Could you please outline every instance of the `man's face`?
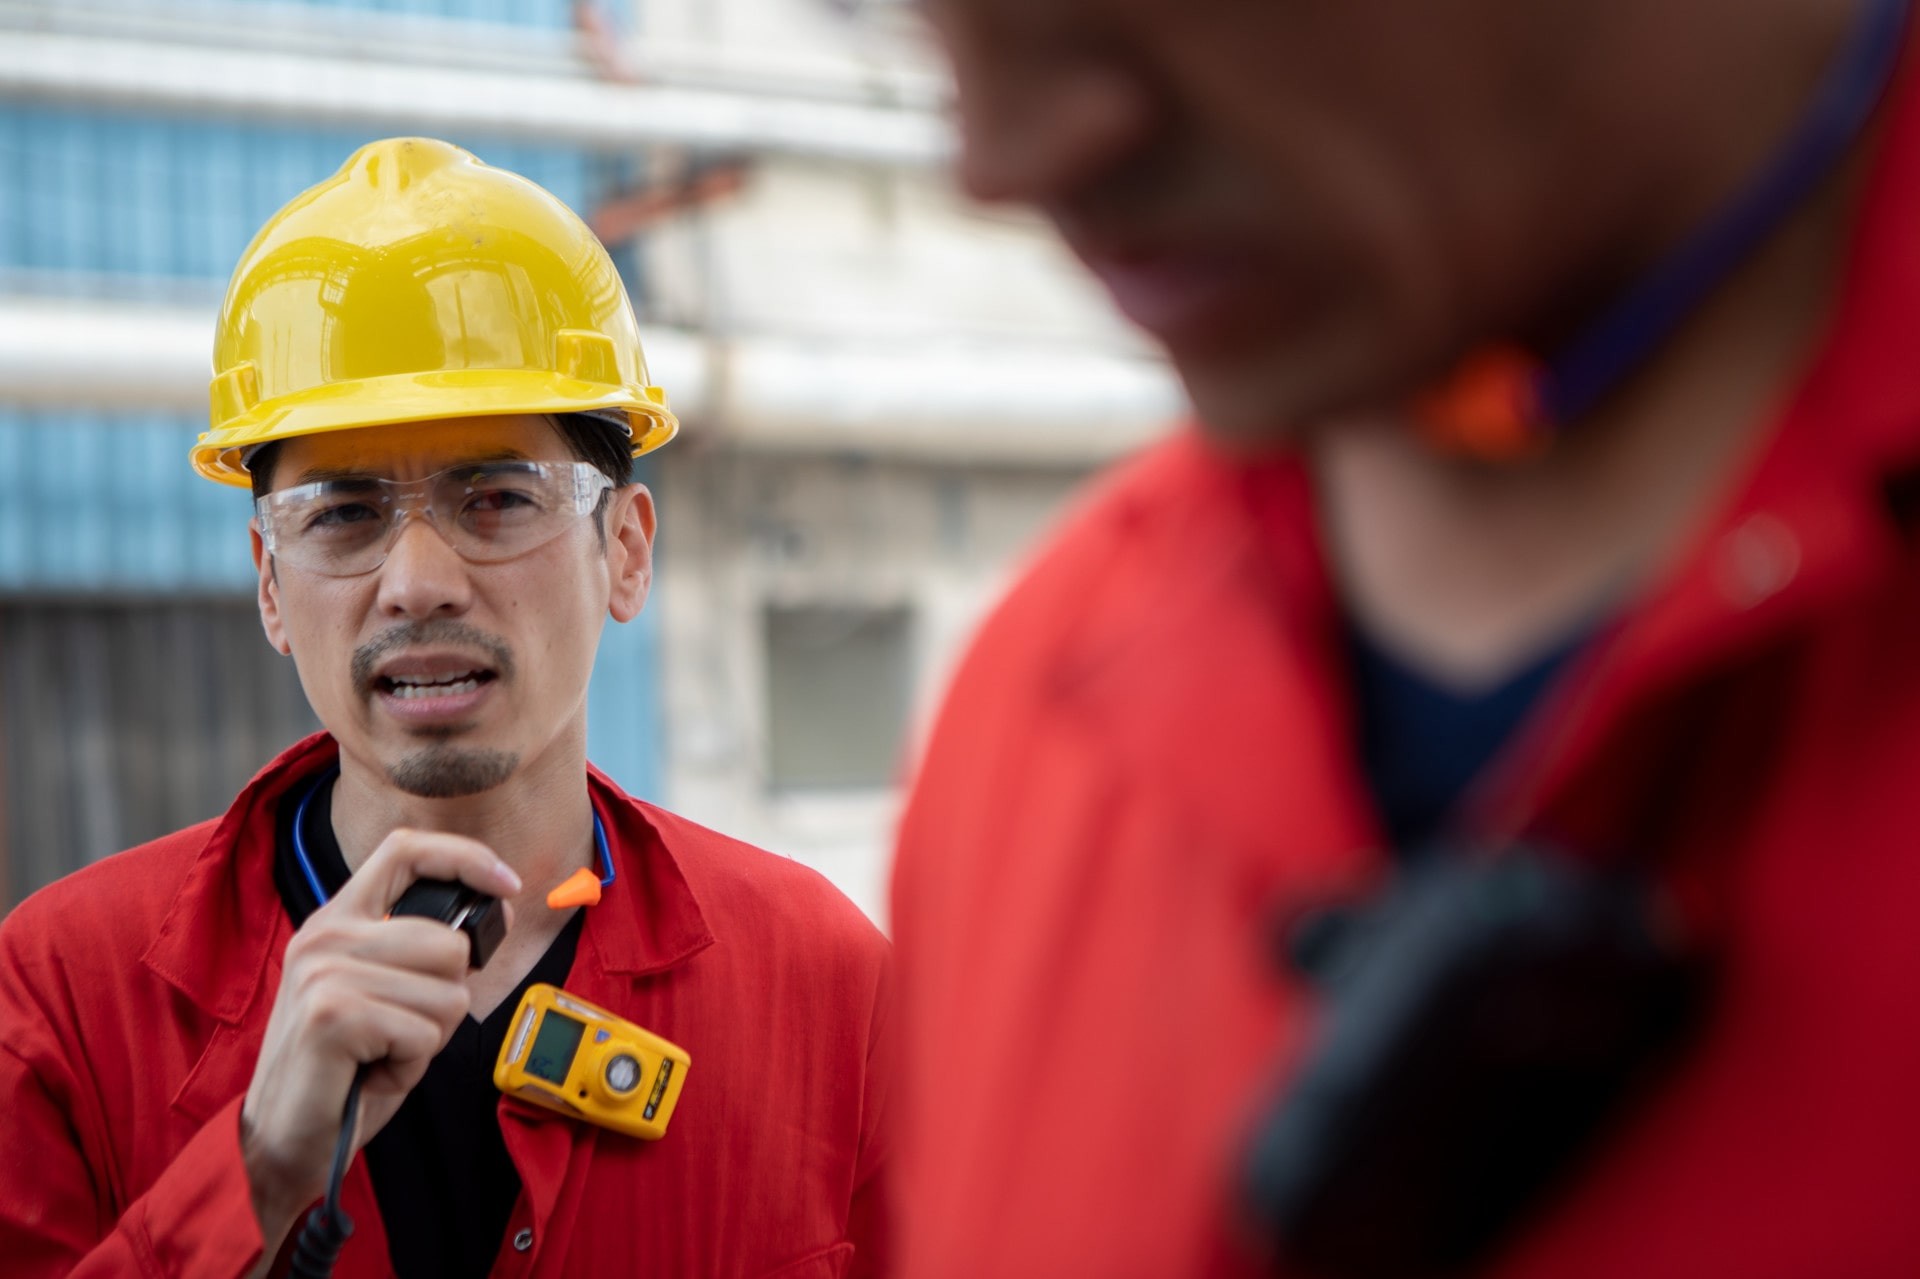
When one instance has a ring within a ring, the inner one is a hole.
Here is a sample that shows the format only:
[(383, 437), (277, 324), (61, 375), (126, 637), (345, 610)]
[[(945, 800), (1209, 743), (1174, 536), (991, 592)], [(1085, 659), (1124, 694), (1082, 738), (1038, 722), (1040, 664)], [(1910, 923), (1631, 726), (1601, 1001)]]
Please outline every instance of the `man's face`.
[[(256, 527), (254, 540), (263, 624), (276, 648), (294, 657), (307, 696), (324, 726), (341, 742), (342, 753), (409, 794), (437, 798), (487, 791), (558, 748), (584, 751), (584, 700), (601, 626), (608, 614), (623, 622), (640, 612), (650, 583), (653, 510), (646, 489), (631, 485), (608, 498), (604, 543), (591, 515), (569, 516), (556, 537), (507, 561), (468, 563), (420, 512), (405, 519), (380, 566), (357, 576), (331, 576), (266, 556)], [(281, 445), (272, 478), (275, 493), (317, 479), (413, 481), (461, 464), (507, 460), (573, 462), (564, 439), (545, 418), (525, 416), (461, 419), (298, 437)]]
[[(1030, 202), (1045, 212), (1127, 315), (1165, 343), (1209, 427), (1227, 436), (1267, 437), (1331, 414), (1396, 402), (1456, 360), (1465, 346), (1512, 319), (1513, 238), (1530, 193), (1514, 189), (1515, 138), (1538, 126), (1561, 51), (1580, 34), (1561, 3), (1486, 0), (929, 0), (931, 16), (954, 60), (963, 137), (962, 181), (977, 198)], [(1546, 160), (1519, 185), (1546, 183)]]

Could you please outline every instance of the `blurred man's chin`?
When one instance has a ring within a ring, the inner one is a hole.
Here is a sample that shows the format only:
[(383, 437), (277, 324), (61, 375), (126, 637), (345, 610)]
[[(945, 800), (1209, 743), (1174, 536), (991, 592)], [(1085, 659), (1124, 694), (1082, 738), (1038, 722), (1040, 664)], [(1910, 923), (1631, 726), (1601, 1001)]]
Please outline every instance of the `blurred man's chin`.
[(1372, 362), (1330, 346), (1321, 358), (1283, 352), (1261, 355), (1185, 352), (1171, 353), (1204, 434), (1220, 446), (1237, 453), (1254, 454), (1294, 449), (1324, 430), (1355, 420), (1374, 418), (1397, 409), (1400, 402), (1376, 389), (1389, 381)]
[(1254, 453), (1285, 449), (1300, 439), (1300, 423), (1307, 420), (1299, 394), (1273, 366), (1246, 360), (1206, 360), (1174, 357), (1202, 432), (1217, 444), (1232, 451)]

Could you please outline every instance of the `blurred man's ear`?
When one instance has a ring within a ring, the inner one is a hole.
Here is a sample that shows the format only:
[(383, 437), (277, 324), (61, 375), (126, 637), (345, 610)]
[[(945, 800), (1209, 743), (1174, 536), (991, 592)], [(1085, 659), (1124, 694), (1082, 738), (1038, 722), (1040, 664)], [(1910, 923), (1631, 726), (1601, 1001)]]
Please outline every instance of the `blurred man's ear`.
[(607, 553), (611, 587), (609, 613), (617, 622), (626, 623), (641, 613), (650, 592), (652, 572), (652, 546), (656, 530), (656, 512), (650, 492), (644, 485), (635, 483), (614, 491), (608, 515)]

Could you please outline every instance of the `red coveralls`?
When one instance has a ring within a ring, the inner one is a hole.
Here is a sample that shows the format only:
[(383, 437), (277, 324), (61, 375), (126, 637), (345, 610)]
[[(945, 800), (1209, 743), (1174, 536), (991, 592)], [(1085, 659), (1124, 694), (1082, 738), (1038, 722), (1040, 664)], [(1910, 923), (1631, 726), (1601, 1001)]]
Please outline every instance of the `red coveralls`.
[[(1355, 758), (1336, 617), (1308, 483), (1295, 461), (1233, 465), (1186, 435), (1123, 468), (1068, 522), (975, 643), (936, 726), (903, 825), (893, 898), (904, 1024), (901, 1184), (905, 1272), (919, 1279), (1258, 1274), (1235, 1245), (1230, 1170), (1255, 1102), (1303, 1044), (1313, 995), (1275, 960), (1274, 927), (1290, 913), (1362, 890), (1388, 868)], [(1571, 1189), (1530, 1220), (1494, 1270), (1505, 1277), (1920, 1276), (1920, 289), (1920, 82), (1909, 72), (1886, 133), (1826, 337), (1760, 450), (1660, 580), (1600, 634), (1468, 800), (1469, 826), (1488, 838), (1535, 834), (1580, 851), (1634, 847), (1666, 858), (1705, 914), (1724, 963), (1706, 1031), (1679, 1069), (1579, 1171)]]
[[(886, 1161), (888, 944), (855, 908), (817, 875), (630, 798), (593, 769), (587, 784), (615, 851), (618, 880), (589, 911), (566, 988), (686, 1047), (693, 1063), (668, 1136), (645, 1143), (502, 1097), (498, 1118), (523, 1184), (493, 1274), (497, 1279), (569, 1275), (754, 1276), (806, 1279), (885, 1273), (892, 1234), (880, 1173)], [(106, 860), (36, 893), (0, 926), (0, 1272), (9, 1277), (242, 1275), (263, 1248), (240, 1155), (238, 1115), (278, 985), (290, 925), (272, 879), (276, 812), (281, 797), (338, 755), (331, 738), (318, 734), (284, 753), (249, 785), (224, 817)], [(356, 1226), (335, 1275), (390, 1276), (385, 1233), (362, 1158), (345, 1180), (344, 1206)]]

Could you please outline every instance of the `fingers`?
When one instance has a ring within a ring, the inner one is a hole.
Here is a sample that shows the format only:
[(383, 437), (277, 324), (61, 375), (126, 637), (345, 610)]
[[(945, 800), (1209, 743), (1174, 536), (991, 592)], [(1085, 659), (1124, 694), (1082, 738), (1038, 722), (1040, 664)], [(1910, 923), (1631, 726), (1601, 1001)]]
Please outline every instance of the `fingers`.
[(416, 972), (354, 958), (330, 956), (310, 967), (293, 997), (299, 1001), (309, 1035), (362, 1064), (392, 1058), (399, 1062), (429, 1059), (437, 1053), (466, 1014), (471, 1003), (465, 985), (442, 976)]
[(400, 828), (390, 832), (327, 907), (361, 918), (383, 919), (406, 889), (418, 879), (436, 879), (460, 882), (491, 897), (509, 897), (521, 891), (520, 878), (482, 842), (457, 835)]
[(461, 979), (467, 969), (470, 947), (465, 935), (434, 920), (421, 918), (363, 919), (318, 911), (289, 943), (285, 964), (289, 971), (306, 971), (308, 956), (356, 959), (372, 965), (427, 974), (451, 981)]
[(277, 995), (242, 1111), (243, 1155), (263, 1230), (284, 1228), (323, 1180), (339, 1130), (342, 1100), (357, 1068), (372, 1066), (361, 1106), (361, 1141), (377, 1134), (467, 1014), (469, 941), (461, 932), (430, 919), (386, 917), (397, 900), (416, 879), (455, 880), (491, 897), (508, 897), (522, 889), (518, 878), (485, 844), (456, 835), (400, 829), (387, 836), (334, 898), (308, 918), (287, 946)]

